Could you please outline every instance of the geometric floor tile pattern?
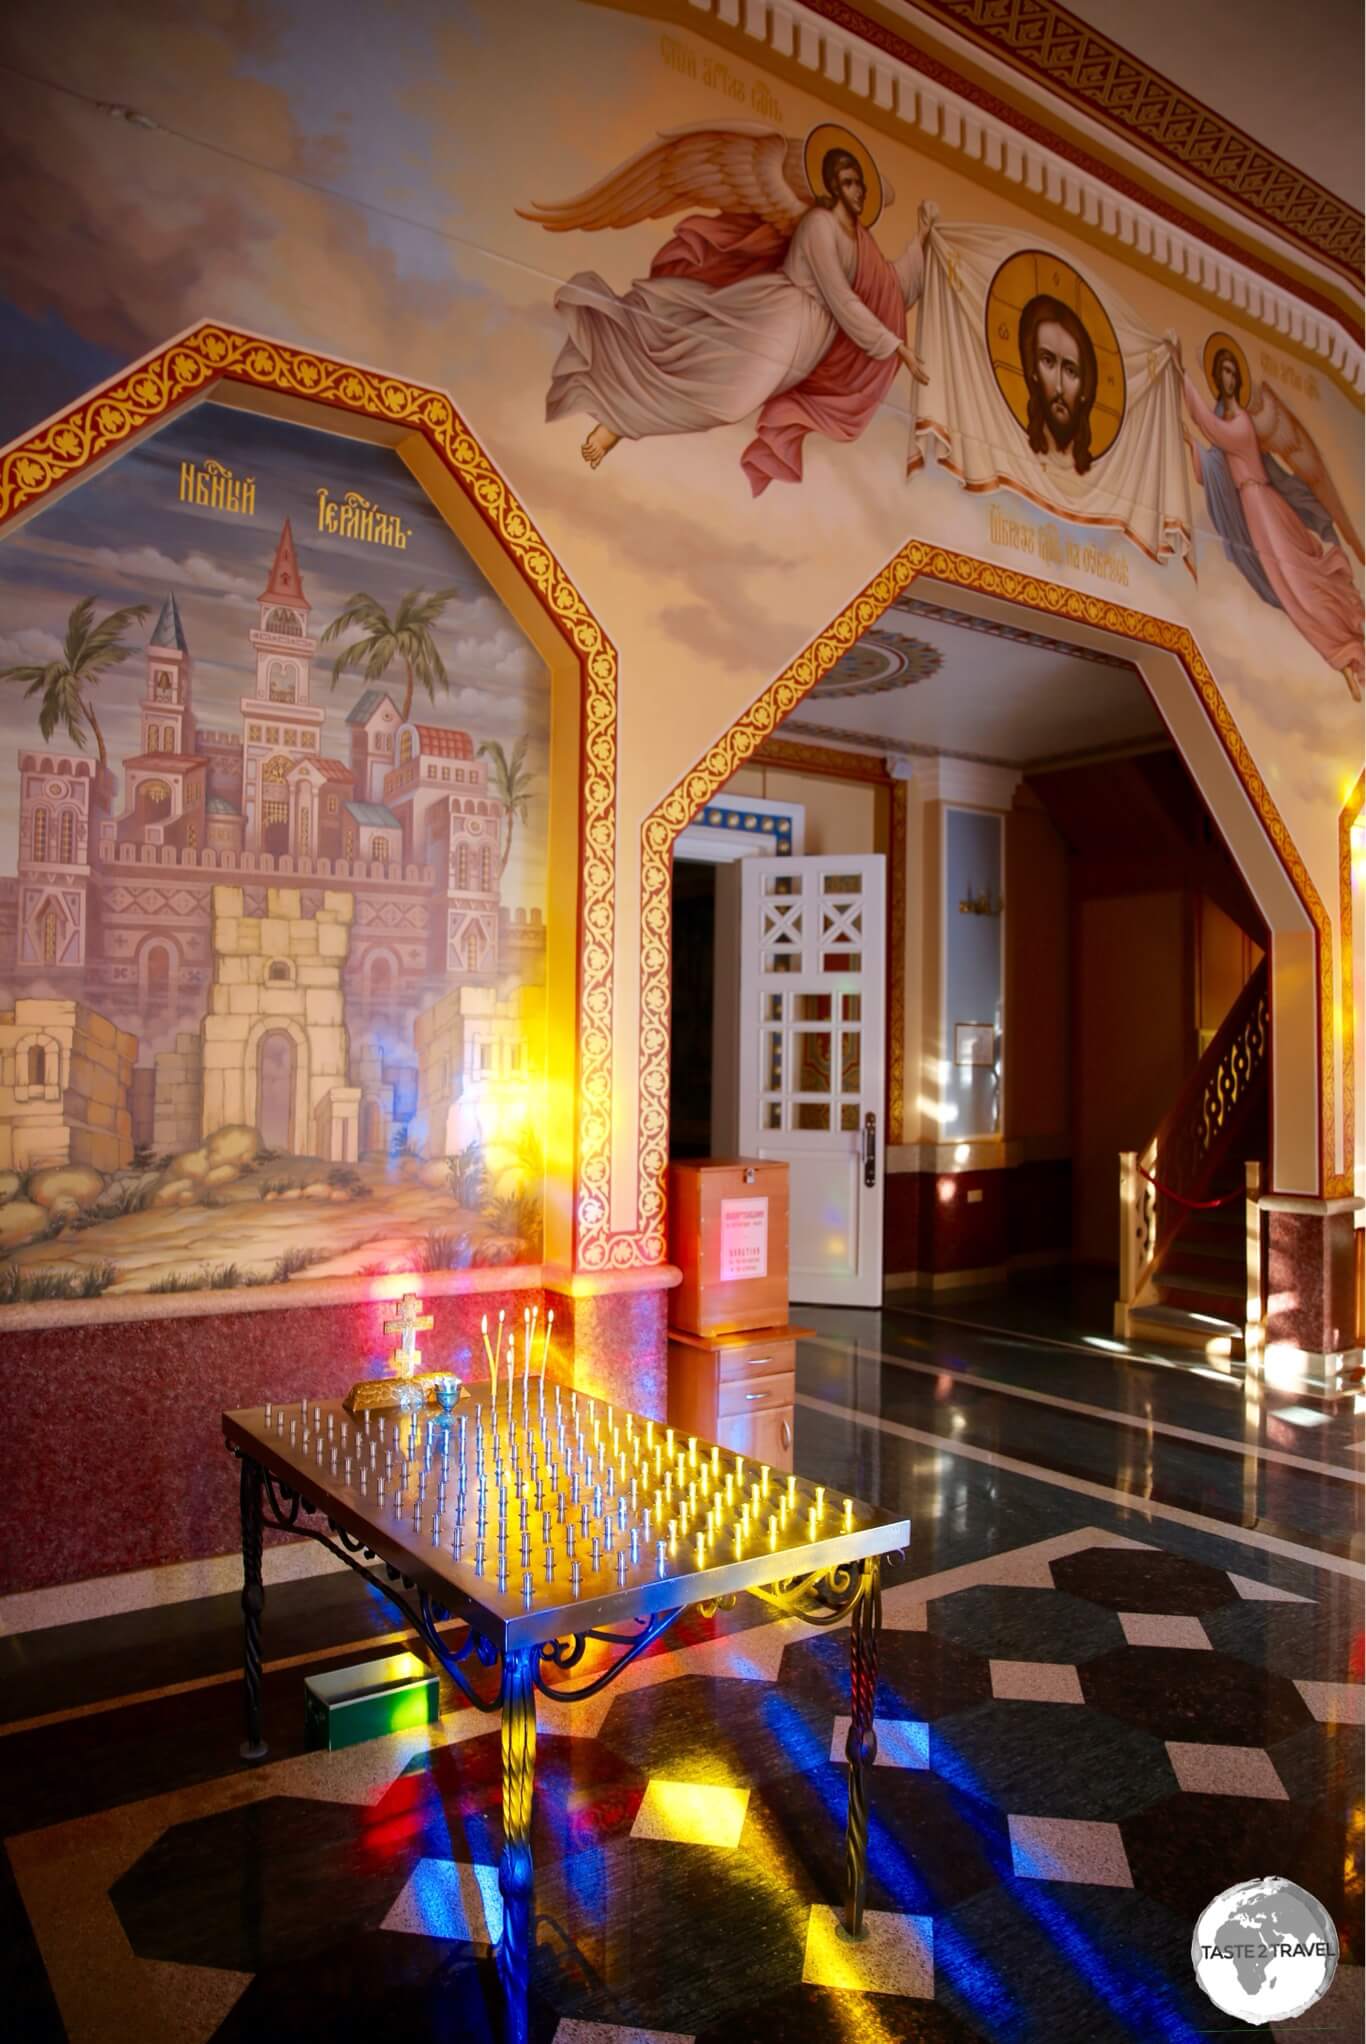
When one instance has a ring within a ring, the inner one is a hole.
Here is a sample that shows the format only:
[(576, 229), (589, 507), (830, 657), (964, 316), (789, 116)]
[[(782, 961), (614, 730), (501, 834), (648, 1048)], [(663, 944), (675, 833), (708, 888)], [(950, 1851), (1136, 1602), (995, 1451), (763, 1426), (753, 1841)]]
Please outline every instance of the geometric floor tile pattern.
[(1008, 1821), (1014, 1870), (1021, 1878), (1129, 1888), (1133, 1883), (1118, 1825), (1094, 1821), (1011, 1815)]
[(875, 1911), (865, 1912), (863, 1940), (855, 1942), (846, 1938), (838, 1911), (826, 1905), (814, 1905), (809, 1918), (802, 1973), (803, 1983), (859, 1993), (893, 1994), (914, 1999), (934, 1998), (933, 1923), (929, 1917)]
[(1181, 1789), (1191, 1792), (1287, 1800), (1287, 1792), (1268, 1753), (1262, 1748), (1168, 1741), (1166, 1750)]
[[(1339, 1923), (1344, 1971), (1362, 1966), (1358, 1865), (1325, 1848), (1324, 1807), (1359, 1810), (1362, 1730), (1348, 1669), (1303, 1657), (1280, 1672), (1237, 1652), (1283, 1621), (1308, 1650), (1315, 1606), (1249, 1598), (1227, 1572), (1080, 1531), (1053, 1560), (1025, 1546), (927, 1590), (923, 1629), (883, 1632), (864, 1942), (841, 1937), (849, 1634), (722, 1614), (639, 1658), (610, 1691), (592, 1736), (541, 1736), (533, 1824), (538, 1920), (532, 2011), (534, 2044), (1031, 2044), (1060, 2036), (1100, 2044), (1199, 2039), (1221, 2027), (1190, 1975), (1194, 1917), (1222, 1886), (1273, 1870), (1317, 1894)], [(279, 1760), (104, 1818), (85, 1818), (7, 1842), (74, 2044), (101, 2044), (101, 1994), (142, 1992), (157, 2016), (145, 2044), (266, 2044), (314, 2035), (353, 2044), (492, 2044), (501, 2032), (492, 1945), (502, 1923), (496, 1865), (502, 1842), (498, 1727), (465, 1711), (347, 1752)], [(1172, 1636), (1172, 1625), (1201, 1628), (1199, 1643)], [(81, 1931), (63, 1954), (60, 1923)]]

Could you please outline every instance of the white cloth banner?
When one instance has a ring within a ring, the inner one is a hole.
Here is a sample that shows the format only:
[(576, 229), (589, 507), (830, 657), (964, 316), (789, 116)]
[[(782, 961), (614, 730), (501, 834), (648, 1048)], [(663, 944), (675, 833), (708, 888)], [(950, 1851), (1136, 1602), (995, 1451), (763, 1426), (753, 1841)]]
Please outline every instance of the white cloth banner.
[(1124, 376), (1124, 416), (1112, 444), (1080, 475), (1071, 454), (1051, 445), (1037, 453), (999, 382), (988, 338), (988, 303), (1001, 266), (1023, 252), (1018, 229), (935, 222), (927, 237), (916, 346), (930, 381), (918, 386), (908, 471), (937, 462), (974, 492), (1007, 488), (1067, 522), (1119, 529), (1156, 562), (1179, 556), (1195, 571), (1191, 482), (1182, 433), (1182, 385), (1169, 341), (1142, 327), (1112, 286), (1047, 244), (1030, 242), (1025, 247), (1090, 289), (1113, 327)]

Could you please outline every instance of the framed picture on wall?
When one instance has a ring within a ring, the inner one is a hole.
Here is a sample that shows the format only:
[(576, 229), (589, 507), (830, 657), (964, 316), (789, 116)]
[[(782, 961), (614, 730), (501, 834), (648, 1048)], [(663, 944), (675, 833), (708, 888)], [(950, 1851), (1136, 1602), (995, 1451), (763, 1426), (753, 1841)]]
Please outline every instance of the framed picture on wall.
[(957, 1022), (955, 1026), (955, 1065), (991, 1068), (994, 1064), (995, 1030), (991, 1022)]

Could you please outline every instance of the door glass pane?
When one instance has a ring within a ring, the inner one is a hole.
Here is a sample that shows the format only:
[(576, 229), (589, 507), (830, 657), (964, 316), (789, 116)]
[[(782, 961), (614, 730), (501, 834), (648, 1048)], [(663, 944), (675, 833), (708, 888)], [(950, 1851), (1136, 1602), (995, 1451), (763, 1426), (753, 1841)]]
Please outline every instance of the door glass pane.
[(861, 1087), (861, 1032), (857, 1030), (844, 1030), (841, 1035), (841, 1091), (857, 1095)]
[(860, 894), (862, 890), (862, 874), (842, 874), (828, 873), (822, 877), (822, 890), (824, 894)]
[(843, 1132), (857, 1132), (860, 1125), (858, 1104), (854, 1102), (846, 1102), (841, 1105), (840, 1114), (840, 1127)]
[(780, 993), (771, 993), (764, 996), (762, 1007), (762, 1019), (771, 1022), (778, 1022), (782, 1021), (783, 997)]
[(851, 994), (847, 993), (841, 996), (841, 1018), (845, 1023), (861, 1021), (861, 995), (856, 993)]
[(820, 968), (822, 972), (835, 974), (844, 973), (856, 974), (862, 971), (862, 954), (856, 951), (846, 950), (832, 950), (823, 953), (820, 960)]
[(782, 1102), (778, 1100), (769, 1100), (764, 1102), (762, 1113), (762, 1126), (769, 1130), (782, 1130)]
[(793, 997), (793, 1010), (792, 1019), (799, 1022), (814, 1022), (829, 1023), (832, 1011), (832, 995), (822, 993), (800, 993)]
[(763, 1066), (765, 1090), (776, 1091), (781, 1089), (783, 1082), (783, 1038), (780, 1030), (764, 1031)]
[(830, 1108), (828, 1103), (802, 1101), (793, 1106), (793, 1125), (798, 1131), (828, 1131), (830, 1127)]
[(795, 1090), (806, 1093), (828, 1093), (831, 1088), (831, 1061), (832, 1039), (829, 1031), (800, 1031), (795, 1033)]
[(768, 896), (790, 896), (800, 893), (802, 875), (789, 872), (765, 872), (762, 883), (763, 893)]

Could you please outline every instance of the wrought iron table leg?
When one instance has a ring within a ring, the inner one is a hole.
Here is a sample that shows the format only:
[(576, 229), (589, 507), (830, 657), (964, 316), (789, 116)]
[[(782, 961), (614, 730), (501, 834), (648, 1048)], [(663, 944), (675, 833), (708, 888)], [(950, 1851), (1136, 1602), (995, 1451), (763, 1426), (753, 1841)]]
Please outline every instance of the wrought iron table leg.
[(532, 1950), (534, 1868), (530, 1847), (536, 1749), (535, 1676), (539, 1649), (510, 1653), (505, 1660), (501, 1736), (504, 1846), (499, 1865), (499, 1884), (503, 1905), (503, 1929), (497, 1955), (507, 2011), (508, 2044), (527, 2044), (529, 1987)]
[(855, 1941), (866, 1936), (863, 1923), (867, 1882), (868, 1804), (869, 1772), (876, 1758), (877, 1745), (874, 1722), (881, 1612), (880, 1561), (875, 1557), (862, 1562), (862, 1590), (850, 1616), (851, 1722), (845, 1748), (848, 1762), (848, 1806), (846, 1840), (846, 1890), (844, 1932)]
[(244, 1696), (246, 1737), (240, 1748), (243, 1759), (261, 1760), (269, 1751), (262, 1737), (262, 1679), (261, 1626), (264, 1601), (262, 1570), (263, 1538), (263, 1473), (259, 1464), (243, 1456), (240, 1480), (240, 1500), (243, 1570), (243, 1588), (241, 1598), (244, 1626)]

